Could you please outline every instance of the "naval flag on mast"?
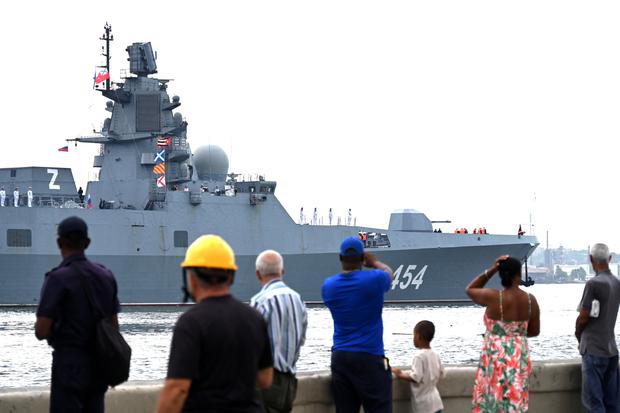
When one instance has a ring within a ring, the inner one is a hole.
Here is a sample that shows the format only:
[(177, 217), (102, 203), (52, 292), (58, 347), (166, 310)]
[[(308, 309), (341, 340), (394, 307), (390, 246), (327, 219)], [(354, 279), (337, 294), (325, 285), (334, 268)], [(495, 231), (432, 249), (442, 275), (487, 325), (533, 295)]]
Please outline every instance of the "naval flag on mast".
[(160, 147), (170, 145), (170, 138), (168, 137), (159, 137), (158, 139), (157, 137), (156, 145)]
[(107, 68), (100, 68), (95, 72), (94, 81), (95, 85), (99, 85), (98, 84), (103, 82), (110, 78), (109, 72), (108, 72)]
[(156, 163), (160, 161), (163, 162), (165, 162), (165, 149), (162, 150), (156, 154), (155, 153), (154, 163)]

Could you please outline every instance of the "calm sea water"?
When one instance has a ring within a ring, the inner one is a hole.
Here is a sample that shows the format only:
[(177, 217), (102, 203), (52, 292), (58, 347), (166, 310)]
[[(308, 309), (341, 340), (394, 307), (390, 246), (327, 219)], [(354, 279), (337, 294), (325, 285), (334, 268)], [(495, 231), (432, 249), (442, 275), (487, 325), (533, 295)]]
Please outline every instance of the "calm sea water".
[[(436, 324), (436, 335), (433, 346), (440, 354), (445, 364), (472, 364), (477, 362), (484, 328), (482, 322), (483, 308), (472, 305), (447, 306), (419, 305), (405, 306), (387, 306), (384, 311), (384, 338), (386, 353), (395, 367), (409, 365), (414, 351), (410, 332), (418, 321), (426, 318)], [(0, 310), (0, 388), (9, 388), (50, 385), (51, 350), (46, 343), (37, 341), (33, 334), (34, 309)], [(173, 325), (185, 308), (133, 308), (125, 308), (119, 316), (123, 332), (133, 351), (132, 367), (130, 380), (145, 380), (164, 379), (166, 372), (168, 354)], [(580, 284), (560, 285), (535, 285), (528, 290), (537, 296), (541, 309), (541, 336), (529, 340), (533, 360), (568, 359), (578, 358), (577, 344), (573, 335), (576, 310), (583, 288)], [(333, 325), (328, 310), (323, 307), (309, 308), (309, 321), (306, 344), (302, 349), (298, 366), (299, 371), (325, 370), (329, 368), (331, 337)]]

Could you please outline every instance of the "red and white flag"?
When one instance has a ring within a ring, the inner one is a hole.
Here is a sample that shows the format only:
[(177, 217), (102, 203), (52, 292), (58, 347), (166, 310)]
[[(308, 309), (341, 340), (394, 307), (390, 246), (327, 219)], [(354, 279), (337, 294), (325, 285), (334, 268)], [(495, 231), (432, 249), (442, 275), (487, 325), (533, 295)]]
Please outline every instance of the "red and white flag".
[(95, 74), (95, 85), (101, 83), (110, 78), (109, 72), (108, 72), (107, 68), (100, 68)]
[(165, 176), (166, 175), (161, 175), (163, 176), (158, 177), (156, 181), (157, 187), (161, 187), (165, 188), (166, 187)]
[(156, 145), (161, 147), (170, 145), (170, 138), (164, 137), (159, 137), (157, 140)]

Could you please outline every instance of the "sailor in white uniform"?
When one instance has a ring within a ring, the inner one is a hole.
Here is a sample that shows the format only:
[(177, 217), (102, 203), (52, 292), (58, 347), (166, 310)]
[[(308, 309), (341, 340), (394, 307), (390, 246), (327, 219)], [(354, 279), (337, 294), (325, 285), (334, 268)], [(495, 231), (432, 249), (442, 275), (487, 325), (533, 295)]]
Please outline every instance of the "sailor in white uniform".
[(329, 223), (330, 227), (332, 225), (332, 221), (333, 217), (332, 208), (330, 208), (329, 211)]
[(347, 221), (347, 225), (349, 226), (351, 225), (352, 217), (352, 212), (350, 208), (348, 210)]
[(314, 208), (313, 217), (313, 225), (318, 225), (318, 215), (317, 208)]
[(6, 192), (4, 188), (4, 187), (0, 187), (0, 207), (5, 207), (6, 196)]
[(32, 187), (29, 187), (27, 192), (27, 196), (28, 206), (30, 209), (32, 206), (33, 196)]
[(304, 224), (305, 219), (303, 209), (303, 207), (301, 207), (300, 211), (299, 224), (302, 225)]
[(19, 205), (19, 191), (18, 187), (16, 187), (13, 194), (14, 198), (14, 207), (18, 207)]

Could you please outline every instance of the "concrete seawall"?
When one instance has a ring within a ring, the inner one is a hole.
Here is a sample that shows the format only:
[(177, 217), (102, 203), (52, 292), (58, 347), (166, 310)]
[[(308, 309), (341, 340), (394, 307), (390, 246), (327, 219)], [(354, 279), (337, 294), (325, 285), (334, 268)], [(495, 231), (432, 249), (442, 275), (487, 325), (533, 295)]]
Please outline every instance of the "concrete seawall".
[[(569, 361), (534, 362), (530, 385), (530, 413), (542, 412), (546, 413), (561, 412), (582, 412), (580, 401), (581, 373), (579, 360)], [(117, 413), (149, 413), (154, 412), (158, 395), (161, 388), (161, 382), (133, 382), (108, 391), (106, 399), (106, 411)], [(335, 411), (329, 387), (329, 372), (299, 374), (298, 393), (294, 409), (295, 413), (326, 413)], [(446, 413), (461, 413), (470, 411), (470, 400), (475, 371), (475, 367), (463, 367), (455, 366), (446, 368), (446, 376), (439, 386)], [(49, 410), (49, 389), (45, 388), (0, 390), (0, 413), (43, 413)], [(410, 393), (408, 384), (395, 380), (393, 384), (394, 413), (410, 412)]]

